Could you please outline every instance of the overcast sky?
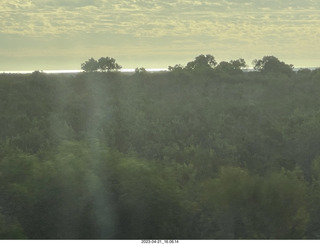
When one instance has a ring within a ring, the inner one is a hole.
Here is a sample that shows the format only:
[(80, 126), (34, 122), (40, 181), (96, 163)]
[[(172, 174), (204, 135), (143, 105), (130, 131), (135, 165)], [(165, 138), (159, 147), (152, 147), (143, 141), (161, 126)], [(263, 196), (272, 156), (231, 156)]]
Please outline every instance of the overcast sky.
[(293, 64), (297, 67), (306, 66), (320, 66), (320, 0), (201, 0), (195, 1), (185, 0), (26, 0), (0, 0), (0, 70), (35, 70), (58, 69), (80, 69), (81, 63), (92, 57), (97, 59), (103, 56), (113, 57), (125, 68), (143, 67), (148, 68), (166, 68), (170, 65), (185, 64), (200, 54), (212, 54), (217, 61), (244, 58), (250, 65), (253, 59), (259, 59), (266, 55), (274, 55), (284, 62)]

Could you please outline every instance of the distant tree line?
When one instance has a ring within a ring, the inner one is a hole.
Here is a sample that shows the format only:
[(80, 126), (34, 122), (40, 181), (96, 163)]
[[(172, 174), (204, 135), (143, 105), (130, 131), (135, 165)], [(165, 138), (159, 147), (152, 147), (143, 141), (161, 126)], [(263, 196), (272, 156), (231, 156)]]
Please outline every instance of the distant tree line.
[[(244, 59), (240, 58), (236, 60), (232, 60), (228, 62), (223, 61), (218, 64), (213, 55), (209, 54), (205, 55), (201, 54), (202, 55), (196, 56), (194, 60), (189, 62), (184, 66), (180, 64), (177, 64), (173, 66), (168, 66), (168, 71), (174, 72), (185, 71), (189, 71), (204, 72), (209, 70), (213, 70), (219, 73), (239, 74), (243, 72), (242, 70), (248, 67)], [(281, 61), (277, 58), (273, 56), (265, 56), (261, 59), (257, 60), (253, 60), (254, 70), (265, 73), (280, 73), (288, 75), (292, 74), (294, 66), (291, 64), (289, 65)], [(118, 64), (114, 58), (106, 57), (102, 57), (97, 61), (93, 57), (81, 64), (81, 69), (86, 72), (107, 71), (116, 71), (121, 70), (122, 66)], [(145, 73), (146, 69), (142, 67), (135, 69), (135, 73)]]
[[(195, 60), (188, 62), (186, 66), (182, 66), (181, 64), (177, 64), (174, 66), (169, 66), (168, 69), (170, 71), (181, 71), (185, 70), (190, 71), (198, 71), (213, 70), (219, 72), (227, 73), (232, 74), (238, 74), (243, 72), (242, 70), (248, 67), (244, 59), (240, 58), (236, 60), (232, 60), (228, 62), (223, 61), (218, 64), (213, 56), (209, 54), (205, 55), (202, 54), (196, 57)], [(288, 65), (281, 61), (277, 58), (273, 56), (265, 56), (261, 59), (252, 61), (254, 66), (254, 70), (266, 73), (281, 73), (291, 75), (293, 71), (293, 65)]]

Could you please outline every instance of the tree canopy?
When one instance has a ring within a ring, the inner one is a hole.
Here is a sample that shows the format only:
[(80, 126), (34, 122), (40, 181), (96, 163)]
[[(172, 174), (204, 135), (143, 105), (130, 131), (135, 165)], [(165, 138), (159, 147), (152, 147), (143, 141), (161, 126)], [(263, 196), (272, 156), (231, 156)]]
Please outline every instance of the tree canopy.
[(215, 67), (217, 63), (214, 57), (210, 54), (205, 55), (201, 54), (195, 58), (195, 60), (188, 62), (185, 68), (185, 69), (190, 70), (201, 70)]
[(97, 62), (94, 58), (90, 58), (89, 60), (84, 62), (84, 63), (81, 64), (81, 69), (85, 71), (86, 72), (93, 72), (98, 70), (99, 69), (99, 65), (98, 60)]
[(231, 74), (237, 74), (242, 73), (242, 68), (243, 68), (247, 67), (246, 63), (244, 59), (239, 59), (237, 60), (232, 60), (229, 62), (223, 61), (218, 64), (215, 68), (216, 71)]
[[(319, 148), (320, 134), (320, 69), (293, 72), (290, 76), (272, 72), (241, 72), (246, 63), (240, 59), (227, 62), (222, 61), (213, 68), (208, 63), (201, 70), (187, 70), (181, 66), (174, 66), (172, 72), (145, 72), (145, 68), (137, 68), (136, 72), (128, 73), (88, 72), (80, 72), (76, 74), (48, 74), (40, 72), (29, 74), (0, 74), (0, 239), (145, 239), (149, 240), (192, 239), (320, 239), (320, 152)], [(91, 63), (100, 63), (91, 59)]]
[(98, 61), (93, 58), (91, 58), (87, 61), (86, 61), (82, 64), (81, 65), (81, 69), (85, 71), (86, 72), (94, 72), (99, 70), (102, 71), (106, 71), (110, 72), (113, 71), (117, 71), (122, 68), (122, 66), (118, 64), (114, 58), (106, 57), (101, 57)]
[(115, 59), (114, 58), (106, 57), (101, 57), (98, 61), (100, 70), (103, 71), (117, 71), (123, 67), (118, 64), (117, 64)]
[(281, 61), (277, 58), (273, 56), (264, 56), (262, 59), (256, 60), (253, 61), (254, 67), (254, 69), (260, 71), (260, 72), (273, 73), (282, 73), (287, 75), (291, 75), (293, 71), (293, 65), (288, 65)]

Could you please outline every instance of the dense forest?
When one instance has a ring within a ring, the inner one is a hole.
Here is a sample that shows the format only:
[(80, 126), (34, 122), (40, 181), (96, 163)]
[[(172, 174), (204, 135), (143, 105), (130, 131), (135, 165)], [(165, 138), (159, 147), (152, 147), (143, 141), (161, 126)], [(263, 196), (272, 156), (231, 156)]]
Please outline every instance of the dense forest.
[(320, 239), (320, 69), (293, 71), (292, 67), (273, 57), (267, 57), (255, 61), (256, 72), (243, 72), (244, 64), (241, 59), (217, 64), (212, 56), (201, 55), (184, 67), (180, 65), (169, 67), (169, 71), (152, 73), (141, 68), (131, 75), (115, 71), (105, 72), (83, 72), (76, 74), (48, 74), (37, 72), (30, 74), (0, 74), (0, 239)]

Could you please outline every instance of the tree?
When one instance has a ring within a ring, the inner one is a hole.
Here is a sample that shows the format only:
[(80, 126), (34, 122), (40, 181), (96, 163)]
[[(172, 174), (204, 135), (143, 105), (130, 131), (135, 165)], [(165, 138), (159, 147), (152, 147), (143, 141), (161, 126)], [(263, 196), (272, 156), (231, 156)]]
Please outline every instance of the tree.
[(108, 72), (111, 71), (116, 71), (122, 68), (123, 67), (115, 62), (117, 61), (113, 58), (107, 57), (101, 57), (98, 61), (98, 63), (100, 70), (105, 71), (107, 70)]
[(173, 71), (182, 71), (183, 69), (182, 65), (180, 64), (176, 64), (176, 65), (172, 67), (173, 66), (169, 66), (168, 69), (170, 72)]
[(318, 69), (313, 70), (311, 74), (312, 80), (317, 81), (319, 81), (320, 79), (320, 68), (316, 68)]
[(98, 60), (97, 62), (94, 58), (90, 58), (89, 60), (84, 63), (81, 64), (81, 69), (85, 71), (86, 72), (93, 72), (98, 70), (99, 69), (99, 65)]
[(136, 74), (145, 73), (147, 72), (145, 68), (144, 67), (138, 68), (138, 66), (135, 70), (135, 72)]
[(215, 68), (216, 71), (229, 74), (237, 74), (242, 73), (242, 70), (240, 69), (247, 67), (246, 63), (244, 59), (239, 59), (237, 60), (232, 60), (229, 62), (223, 61), (218, 64)]
[(18, 239), (27, 239), (27, 238), (23, 232), (23, 230), (20, 224), (15, 220), (11, 220), (2, 214), (0, 212), (0, 238), (1, 240)]
[(216, 222), (216, 229), (210, 230), (213, 235), (211, 238), (236, 239), (300, 239), (304, 237), (305, 232), (309, 216), (308, 217), (306, 201), (307, 186), (299, 170), (289, 171), (284, 170), (265, 176), (252, 175), (245, 169), (234, 167), (221, 167), (218, 176), (203, 183), (201, 190), (201, 195), (200, 200), (204, 207), (208, 209), (205, 214), (212, 217), (212, 222)]
[(236, 68), (230, 63), (225, 61), (221, 61), (223, 62), (220, 62), (218, 66), (215, 69), (215, 70), (223, 73), (232, 74), (243, 72), (238, 68)]
[(297, 169), (290, 171), (282, 169), (281, 172), (276, 172), (265, 178), (263, 182), (261, 182), (261, 189), (259, 203), (259, 210), (261, 211), (260, 220), (256, 225), (261, 227), (260, 231), (264, 233), (264, 236), (270, 239), (300, 239), (304, 237), (309, 217), (307, 210), (306, 200), (307, 198), (307, 185), (303, 178), (302, 173), (299, 169)]
[(230, 62), (234, 67), (239, 69), (244, 68), (248, 67), (247, 66), (247, 65), (244, 59), (240, 58), (236, 60), (231, 60)]
[(195, 70), (210, 69), (216, 66), (217, 64), (216, 60), (215, 59), (212, 55), (208, 54), (206, 56), (202, 54), (198, 56), (197, 56), (194, 61), (188, 62), (185, 68), (185, 69), (190, 70)]
[(255, 210), (258, 209), (257, 196), (259, 193), (260, 182), (258, 181), (258, 177), (250, 176), (247, 170), (236, 167), (225, 167), (221, 167), (219, 171), (218, 177), (207, 181), (201, 186), (203, 187), (201, 192), (200, 203), (209, 210), (204, 213), (209, 216), (215, 224), (211, 225), (215, 227), (210, 230), (210, 239), (245, 239), (252, 238), (251, 232), (260, 236), (255, 229), (257, 225), (254, 221)]
[(293, 71), (293, 65), (288, 65), (281, 61), (277, 58), (273, 56), (264, 56), (262, 59), (253, 61), (255, 71), (256, 70), (266, 73), (281, 73), (289, 75), (291, 75)]

